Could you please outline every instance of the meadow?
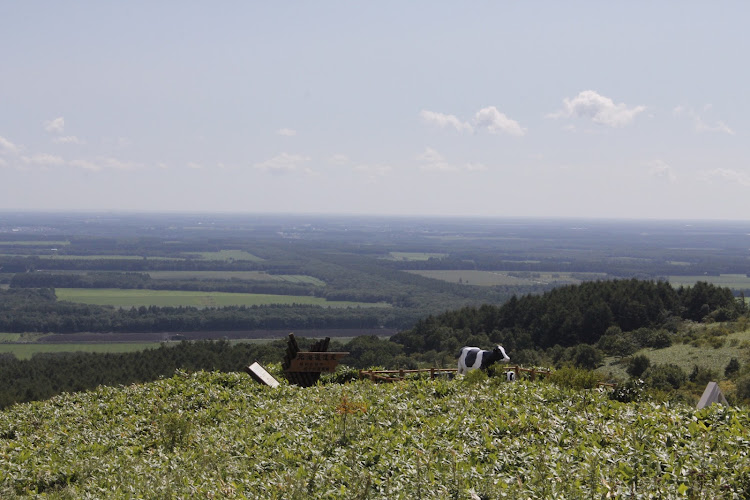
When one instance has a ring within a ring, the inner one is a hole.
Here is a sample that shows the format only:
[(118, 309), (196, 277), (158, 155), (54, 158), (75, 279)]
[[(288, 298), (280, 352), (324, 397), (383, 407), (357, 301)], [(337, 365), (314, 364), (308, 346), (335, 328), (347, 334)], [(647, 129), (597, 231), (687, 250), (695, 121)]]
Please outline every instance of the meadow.
[(59, 300), (98, 305), (107, 305), (124, 308), (156, 306), (161, 307), (177, 307), (181, 306), (200, 307), (253, 306), (278, 304), (283, 305), (314, 305), (335, 308), (358, 307), (389, 307), (384, 303), (365, 303), (345, 301), (328, 301), (322, 297), (242, 293), (184, 291), (137, 289), (97, 289), (57, 288), (56, 293)]
[(520, 286), (541, 284), (545, 285), (552, 284), (561, 285), (582, 283), (582, 277), (588, 279), (605, 279), (606, 275), (602, 273), (581, 273), (547, 272), (524, 273), (500, 271), (466, 270), (417, 270), (408, 272), (422, 276), (458, 284), (485, 286)]
[(393, 251), (388, 253), (389, 259), (393, 260), (406, 261), (425, 261), (431, 258), (440, 259), (445, 257), (449, 254), (441, 253), (419, 252), (403, 252)]
[(255, 281), (276, 281), (305, 284), (311, 284), (317, 286), (325, 286), (325, 282), (311, 276), (301, 275), (271, 274), (261, 271), (149, 271), (148, 273), (152, 280), (232, 280)]
[(750, 289), (750, 278), (745, 274), (722, 274), (718, 276), (704, 275), (680, 276), (669, 276), (668, 281), (674, 286), (692, 286), (699, 281), (707, 282), (722, 287), (726, 287), (735, 290), (741, 290)]
[(220, 251), (191, 253), (188, 255), (197, 255), (199, 258), (207, 260), (223, 261), (238, 260), (245, 260), (249, 261), (260, 262), (265, 260), (246, 251), (238, 250), (218, 250)]
[(563, 389), (545, 381), (509, 383), (478, 372), (461, 380), (417, 380), (378, 385), (365, 381), (300, 388), (283, 383), (277, 390), (256, 384), (245, 373), (176, 373), (173, 377), (141, 385), (101, 387), (92, 392), (64, 394), (47, 401), (13, 405), (0, 413), (0, 497), (43, 496), (55, 498), (203, 498), (326, 499), (510, 498), (746, 498), (750, 490), (750, 416), (747, 410), (716, 405), (702, 410), (660, 403), (621, 403), (609, 400), (606, 391)]
[(50, 344), (33, 342), (25, 343), (6, 343), (0, 342), (0, 353), (9, 353), (14, 355), (18, 359), (29, 359), (35, 354), (51, 354), (81, 352), (106, 353), (139, 352), (147, 349), (158, 348), (163, 342), (113, 342), (91, 343), (72, 343)]

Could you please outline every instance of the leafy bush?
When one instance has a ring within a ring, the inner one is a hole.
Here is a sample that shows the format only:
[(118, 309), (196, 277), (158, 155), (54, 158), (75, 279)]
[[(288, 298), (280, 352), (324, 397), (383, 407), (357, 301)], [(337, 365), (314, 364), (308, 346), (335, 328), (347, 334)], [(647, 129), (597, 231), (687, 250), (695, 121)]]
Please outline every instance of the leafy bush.
[(650, 359), (644, 355), (639, 355), (630, 359), (627, 366), (626, 370), (628, 374), (632, 377), (638, 378), (650, 367), (651, 363)]
[(643, 378), (648, 386), (657, 389), (666, 391), (679, 388), (684, 384), (687, 379), (687, 375), (678, 365), (672, 364), (660, 364), (649, 367), (643, 374)]
[(726, 378), (731, 378), (738, 374), (740, 370), (740, 364), (736, 357), (731, 359), (726, 366), (724, 372)]
[(609, 394), (609, 398), (616, 401), (625, 402), (623, 403), (642, 401), (645, 399), (645, 384), (643, 380), (636, 378), (632, 378), (623, 384), (619, 385)]
[(597, 387), (597, 384), (602, 381), (602, 375), (596, 372), (579, 368), (572, 366), (566, 366), (555, 371), (549, 375), (548, 380), (553, 383), (561, 387), (565, 387), (575, 389), (591, 389)]

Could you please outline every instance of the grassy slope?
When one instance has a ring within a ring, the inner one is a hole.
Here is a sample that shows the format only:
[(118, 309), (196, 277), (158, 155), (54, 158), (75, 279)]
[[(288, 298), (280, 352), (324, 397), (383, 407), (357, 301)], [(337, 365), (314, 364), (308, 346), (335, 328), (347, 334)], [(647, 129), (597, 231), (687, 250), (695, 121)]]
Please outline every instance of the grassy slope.
[[(750, 340), (750, 330), (727, 334), (723, 347), (715, 348), (706, 345), (698, 347), (688, 344), (676, 344), (664, 349), (642, 349), (633, 355), (645, 355), (650, 359), (652, 364), (676, 364), (689, 374), (696, 365), (700, 367), (713, 370), (719, 374), (719, 378), (723, 378), (724, 370), (726, 366), (732, 358), (736, 358), (743, 364), (748, 361)], [(599, 368), (600, 372), (609, 373), (625, 380), (628, 376), (625, 370), (625, 365), (617, 363), (617, 358), (607, 358), (604, 366)]]
[(750, 417), (747, 411), (716, 406), (703, 411), (647, 403), (623, 404), (609, 401), (604, 393), (561, 390), (545, 383), (468, 380), (414, 381), (390, 385), (374, 385), (367, 381), (302, 389), (285, 385), (276, 390), (254, 384), (246, 374), (183, 374), (153, 383), (55, 397), (51, 401), (17, 405), (0, 413), (0, 498), (43, 493), (59, 498), (206, 497), (245, 498), (469, 498), (469, 489), (486, 498), (601, 498), (639, 492), (663, 498), (677, 498), (681, 492), (701, 498), (743, 496), (750, 485)]

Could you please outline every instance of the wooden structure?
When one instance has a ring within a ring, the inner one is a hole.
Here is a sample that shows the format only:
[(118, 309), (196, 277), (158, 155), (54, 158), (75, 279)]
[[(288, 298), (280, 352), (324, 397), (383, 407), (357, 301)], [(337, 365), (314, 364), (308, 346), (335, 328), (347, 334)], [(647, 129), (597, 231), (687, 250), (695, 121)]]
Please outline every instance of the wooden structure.
[[(435, 368), (427, 369), (397, 370), (360, 370), (359, 373), (360, 378), (368, 378), (373, 381), (378, 381), (391, 382), (404, 380), (407, 375), (416, 374), (425, 374), (429, 373), (431, 380), (442, 374), (450, 374), (455, 375), (458, 369), (452, 368), (445, 368), (441, 369)], [(521, 373), (528, 373), (531, 380), (535, 380), (537, 376), (546, 376), (550, 374), (550, 370), (533, 369), (525, 368), (516, 365), (505, 367), (505, 371), (511, 371), (515, 373), (517, 380)]]
[(341, 358), (349, 354), (348, 352), (328, 352), (330, 338), (328, 337), (313, 344), (308, 352), (301, 352), (293, 333), (289, 333), (287, 349), (282, 365), (285, 377), (292, 383), (302, 387), (309, 387), (315, 384), (322, 373), (333, 373)]

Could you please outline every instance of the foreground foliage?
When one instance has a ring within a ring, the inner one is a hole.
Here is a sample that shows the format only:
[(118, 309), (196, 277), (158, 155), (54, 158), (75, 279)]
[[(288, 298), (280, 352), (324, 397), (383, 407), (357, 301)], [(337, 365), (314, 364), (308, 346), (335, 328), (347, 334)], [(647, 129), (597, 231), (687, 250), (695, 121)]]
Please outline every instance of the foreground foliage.
[(246, 498), (469, 498), (471, 491), (483, 498), (570, 498), (616, 496), (719, 498), (742, 497), (750, 492), (750, 416), (746, 410), (716, 406), (697, 411), (688, 407), (649, 403), (622, 404), (599, 392), (562, 389), (547, 383), (521, 382), (509, 383), (480, 376), (457, 380), (417, 380), (389, 385), (374, 385), (368, 381), (303, 388), (285, 385), (272, 389), (253, 383), (246, 374), (201, 372), (190, 375), (182, 373), (153, 383), (58, 396), (48, 401), (13, 406), (0, 413), (0, 498), (40, 495), (56, 498), (209, 497)]

